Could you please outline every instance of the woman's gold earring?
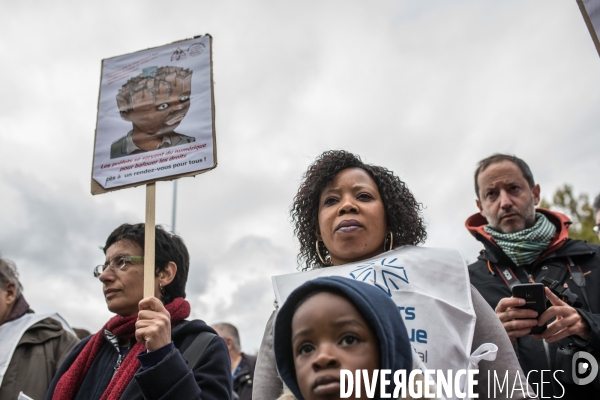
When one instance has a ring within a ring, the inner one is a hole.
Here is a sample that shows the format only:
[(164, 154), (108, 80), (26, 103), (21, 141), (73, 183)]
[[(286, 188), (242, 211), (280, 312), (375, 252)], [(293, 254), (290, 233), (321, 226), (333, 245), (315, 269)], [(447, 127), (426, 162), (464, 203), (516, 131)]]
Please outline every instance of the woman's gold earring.
[(321, 262), (324, 266), (328, 266), (332, 265), (331, 260), (325, 261), (320, 252), (319, 244), (319, 240), (317, 238), (316, 243), (316, 251), (319, 258)]
[[(388, 231), (385, 238), (384, 245), (384, 251), (388, 251), (393, 249), (393, 235), (392, 231)], [(385, 242), (387, 242), (387, 237), (389, 233), (389, 241), (390, 245), (388, 250), (385, 249)]]

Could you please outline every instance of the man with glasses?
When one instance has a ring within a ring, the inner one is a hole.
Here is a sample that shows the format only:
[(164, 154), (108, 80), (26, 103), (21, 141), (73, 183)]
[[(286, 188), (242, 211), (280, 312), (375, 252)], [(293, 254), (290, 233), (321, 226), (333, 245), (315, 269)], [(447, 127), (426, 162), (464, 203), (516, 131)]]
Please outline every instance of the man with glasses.
[(596, 223), (593, 229), (600, 239), (600, 193), (595, 199), (593, 205), (594, 214), (595, 214)]
[(19, 280), (16, 266), (13, 262), (0, 258), (0, 399), (17, 399), (20, 392), (34, 399), (42, 399), (45, 395), (52, 378), (60, 365), (70, 351), (79, 341), (67, 323), (57, 314), (47, 315), (35, 314), (30, 308), (22, 293), (23, 288)]

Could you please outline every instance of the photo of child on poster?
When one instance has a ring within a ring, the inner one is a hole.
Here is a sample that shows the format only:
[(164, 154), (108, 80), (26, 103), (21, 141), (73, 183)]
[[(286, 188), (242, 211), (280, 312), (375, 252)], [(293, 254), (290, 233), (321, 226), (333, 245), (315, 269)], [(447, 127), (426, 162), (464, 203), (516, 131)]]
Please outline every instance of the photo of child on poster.
[(97, 194), (113, 189), (130, 186), (140, 183), (208, 170), (216, 167), (216, 161), (212, 83), (210, 36), (206, 35), (192, 39), (103, 60), (92, 176), (92, 193)]
[(116, 100), (123, 120), (132, 122), (133, 128), (124, 136), (112, 143), (110, 158), (117, 158), (133, 154), (175, 146), (194, 142), (196, 138), (175, 132), (175, 130), (186, 115), (190, 107), (191, 85), (192, 71), (179, 67), (167, 66), (144, 68), (143, 73), (130, 79), (119, 91)]

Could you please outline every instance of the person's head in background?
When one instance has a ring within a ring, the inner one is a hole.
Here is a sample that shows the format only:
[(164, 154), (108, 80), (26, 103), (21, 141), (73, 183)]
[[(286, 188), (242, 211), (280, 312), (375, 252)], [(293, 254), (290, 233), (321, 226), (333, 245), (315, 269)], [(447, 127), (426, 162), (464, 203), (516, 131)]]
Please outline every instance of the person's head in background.
[[(341, 277), (325, 277), (306, 282), (291, 293), (280, 310), (274, 327), (274, 346), (277, 368), (283, 381), (298, 400), (337, 399), (340, 394), (340, 376), (342, 368), (352, 371), (366, 369), (371, 377), (374, 369), (406, 370), (408, 375), (413, 365), (413, 353), (404, 324), (395, 304), (386, 294), (375, 286)], [(368, 398), (363, 384), (361, 392), (362, 398)], [(375, 398), (379, 398), (380, 389), (376, 388)], [(393, 383), (388, 389), (388, 393), (392, 393), (394, 389)]]
[(23, 288), (19, 280), (18, 272), (16, 266), (12, 261), (4, 259), (0, 256), (0, 325), (2, 325), (8, 318), (16, 302), (21, 295)]
[(233, 372), (236, 369), (240, 362), (242, 358), (242, 353), (239, 333), (237, 328), (233, 325), (226, 322), (212, 324), (212, 328), (216, 331), (218, 335), (224, 339), (227, 345), (229, 352), (231, 360), (231, 368)]
[(422, 205), (418, 203), (404, 182), (386, 168), (363, 163), (359, 156), (342, 150), (325, 151), (308, 168), (292, 205), (291, 215), (295, 225), (294, 232), (300, 243), (300, 252), (297, 259), (303, 270), (333, 265), (340, 265), (373, 257), (393, 248), (403, 245), (416, 245), (425, 241), (426, 231), (421, 213)]

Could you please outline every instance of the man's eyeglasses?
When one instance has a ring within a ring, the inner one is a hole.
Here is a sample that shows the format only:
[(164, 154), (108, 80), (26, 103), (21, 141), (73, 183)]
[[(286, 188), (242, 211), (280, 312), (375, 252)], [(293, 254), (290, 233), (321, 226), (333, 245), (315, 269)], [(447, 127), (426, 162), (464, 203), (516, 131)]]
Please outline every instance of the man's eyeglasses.
[(595, 225), (593, 228), (593, 230), (596, 234), (600, 234), (600, 224), (597, 224), (599, 225)]
[(98, 265), (94, 268), (94, 277), (99, 278), (102, 273), (107, 269), (105, 268), (110, 268), (114, 273), (116, 269), (122, 270), (133, 261), (141, 261), (145, 258), (142, 256), (120, 255), (111, 260), (111, 261), (104, 264)]

